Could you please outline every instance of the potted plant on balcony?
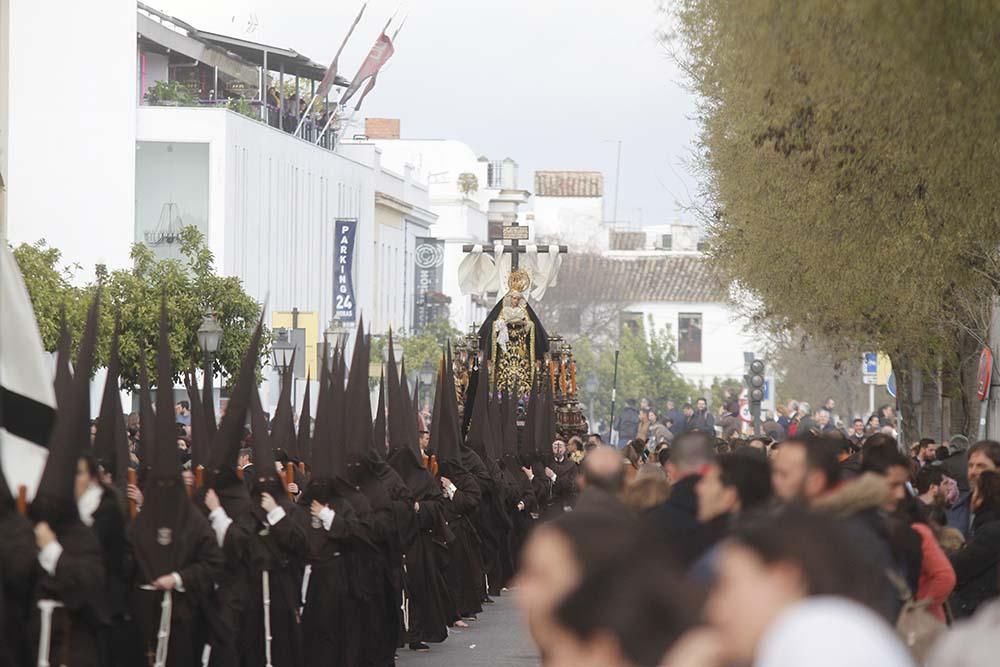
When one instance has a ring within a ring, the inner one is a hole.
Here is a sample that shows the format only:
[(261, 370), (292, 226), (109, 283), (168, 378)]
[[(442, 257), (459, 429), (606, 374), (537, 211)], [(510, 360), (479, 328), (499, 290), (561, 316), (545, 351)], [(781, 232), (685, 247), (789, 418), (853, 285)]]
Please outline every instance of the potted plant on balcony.
[(147, 97), (150, 105), (163, 106), (190, 106), (194, 104), (195, 98), (187, 87), (176, 81), (171, 82), (157, 81), (148, 89)]

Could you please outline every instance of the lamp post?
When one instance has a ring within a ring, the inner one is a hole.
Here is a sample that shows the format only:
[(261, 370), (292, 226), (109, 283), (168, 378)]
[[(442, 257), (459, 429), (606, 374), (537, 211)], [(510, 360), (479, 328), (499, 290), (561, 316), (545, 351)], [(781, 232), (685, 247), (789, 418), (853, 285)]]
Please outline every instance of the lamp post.
[(283, 383), (284, 382), (286, 371), (290, 370), (290, 366), (295, 349), (295, 344), (291, 341), (290, 330), (286, 328), (280, 328), (275, 330), (275, 336), (272, 346), (272, 358), (273, 364)]
[(339, 349), (345, 346), (349, 333), (340, 320), (332, 319), (323, 333), (324, 347), (326, 351), (326, 356), (323, 361), (328, 363), (333, 350)]
[(223, 330), (216, 317), (214, 312), (208, 311), (204, 316), (201, 324), (197, 332), (197, 337), (199, 345), (206, 360), (205, 367), (208, 372), (220, 347), (223, 335)]

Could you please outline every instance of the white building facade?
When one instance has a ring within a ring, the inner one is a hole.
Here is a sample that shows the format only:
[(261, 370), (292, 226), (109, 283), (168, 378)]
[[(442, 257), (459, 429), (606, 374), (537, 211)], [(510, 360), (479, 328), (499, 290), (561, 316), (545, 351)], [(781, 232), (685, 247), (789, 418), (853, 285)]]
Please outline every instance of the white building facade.
[(544, 299), (544, 312), (553, 315), (552, 331), (572, 338), (583, 335), (599, 340), (614, 341), (626, 327), (649, 334), (666, 330), (674, 345), (677, 372), (691, 385), (709, 387), (717, 379), (743, 379), (747, 352), (760, 356), (767, 344), (749, 329), (709, 259), (698, 250), (698, 235), (694, 229), (665, 225), (644, 231), (610, 232), (610, 246), (619, 249), (600, 252), (572, 252), (564, 258), (556, 287), (550, 288)]
[(503, 220), (512, 221), (519, 204), (527, 201), (529, 193), (517, 189), (517, 164), (512, 160), (493, 161), (477, 156), (469, 146), (458, 140), (373, 139), (369, 140), (381, 149), (383, 164), (396, 171), (411, 170), (429, 184), (430, 208), (438, 218), (428, 232), (440, 245), (438, 251), (442, 261), (436, 268), (441, 275), (434, 278), (444, 296), (450, 298), (450, 318), (453, 325), (464, 331), (470, 326), (482, 322), (494, 303), (475, 296), (461, 294), (458, 277), (458, 266), (464, 258), (463, 245), (484, 243), (491, 239), (491, 224), (494, 234)]
[(610, 228), (603, 220), (603, 175), (599, 172), (561, 171), (536, 171), (534, 177), (534, 197), (532, 201), (532, 229), (534, 237), (539, 243), (557, 242), (571, 246), (575, 252), (600, 252), (608, 249), (608, 233)]
[(62, 251), (64, 263), (81, 263), (85, 279), (93, 276), (94, 263), (103, 263), (113, 270), (128, 265), (134, 205), (136, 4), (135, 0), (104, 0), (94, 3), (59, 3), (58, 7), (33, 0), (4, 0), (0, 12), (0, 168), (6, 187), (6, 238), (14, 244), (42, 239)]

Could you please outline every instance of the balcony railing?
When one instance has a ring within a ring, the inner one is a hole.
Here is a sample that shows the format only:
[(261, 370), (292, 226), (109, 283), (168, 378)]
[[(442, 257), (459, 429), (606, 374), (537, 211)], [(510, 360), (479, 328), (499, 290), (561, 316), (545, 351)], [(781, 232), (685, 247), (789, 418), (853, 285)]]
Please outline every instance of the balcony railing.
[[(144, 106), (155, 106), (213, 108), (227, 108), (252, 120), (264, 123), (265, 113), (264, 105), (258, 100), (241, 99), (197, 99), (192, 101), (158, 100), (152, 102), (148, 99), (144, 100)], [(326, 115), (312, 114), (303, 121), (298, 134), (299, 138), (329, 150), (334, 150), (336, 143), (336, 134), (332, 124), (324, 130), (328, 119)], [(279, 108), (269, 105), (266, 111), (267, 125), (294, 135), (300, 119), (297, 114), (279, 113)]]

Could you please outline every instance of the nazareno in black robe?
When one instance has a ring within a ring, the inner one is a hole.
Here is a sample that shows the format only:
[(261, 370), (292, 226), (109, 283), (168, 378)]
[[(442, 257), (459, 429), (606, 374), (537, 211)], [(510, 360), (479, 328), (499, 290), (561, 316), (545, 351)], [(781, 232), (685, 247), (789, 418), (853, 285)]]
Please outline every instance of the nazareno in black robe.
[[(363, 644), (361, 619), (358, 613), (357, 584), (351, 584), (357, 573), (354, 567), (358, 552), (370, 553), (369, 530), (342, 492), (345, 483), (322, 477), (313, 477), (299, 501), (304, 510), (295, 517), (306, 530), (309, 548), (305, 601), (301, 617), (303, 641), (304, 664), (310, 667), (325, 667), (329, 665), (361, 665)], [(329, 506), (335, 514), (329, 530), (310, 514), (309, 508), (313, 499)]]
[(406, 485), (415, 503), (416, 536), (405, 554), (404, 584), (407, 596), (407, 638), (410, 643), (421, 642), (438, 643), (446, 640), (449, 626), (454, 620), (454, 603), (445, 577), (448, 555), (448, 544), (455, 538), (444, 516), (444, 499), (438, 482), (420, 463), (411, 449), (403, 446), (392, 453), (389, 462)]
[[(13, 500), (8, 497), (9, 503), (0, 495), (0, 594), (0, 667), (18, 667), (32, 664), (33, 650), (28, 630), (34, 581), (37, 573), (37, 547), (31, 523), (15, 511)], [(5, 480), (0, 476), (0, 484), (6, 484)]]
[(449, 588), (452, 593), (457, 617), (472, 617), (482, 611), (482, 601), (486, 594), (479, 535), (471, 520), (476, 516), (481, 497), (480, 487), (475, 478), (459, 463), (454, 461), (441, 461), (440, 466), (441, 476), (446, 477), (455, 485), (456, 490), (450, 499), (446, 497), (444, 503), (444, 515), (455, 537), (449, 544), (449, 556), (447, 574)]
[(135, 564), (131, 588), (132, 608), (139, 624), (143, 645), (147, 653), (155, 652), (163, 592), (140, 590), (141, 585), (150, 583), (163, 575), (177, 572), (182, 580), (183, 591), (174, 591), (171, 597), (173, 605), (167, 667), (189, 667), (200, 663), (203, 647), (209, 636), (208, 628), (216, 620), (213, 615), (215, 586), (220, 579), (224, 566), (224, 559), (208, 520), (197, 511), (187, 496), (179, 476), (175, 479), (152, 478), (143, 491), (147, 502), (129, 529), (129, 542)]
[[(253, 492), (254, 506), (252, 514), (254, 522), (250, 537), (248, 557), (250, 574), (246, 607), (240, 625), (241, 667), (265, 667), (266, 659), (262, 572), (268, 571), (270, 599), (271, 654), (273, 667), (298, 667), (303, 664), (301, 628), (299, 614), (303, 569), (308, 553), (308, 540), (302, 517), (295, 517), (304, 511), (289, 500), (279, 480), (272, 477), (266, 482), (256, 484)], [(270, 493), (285, 513), (285, 517), (270, 525), (263, 510), (259, 506), (259, 499), (262, 492)]]

